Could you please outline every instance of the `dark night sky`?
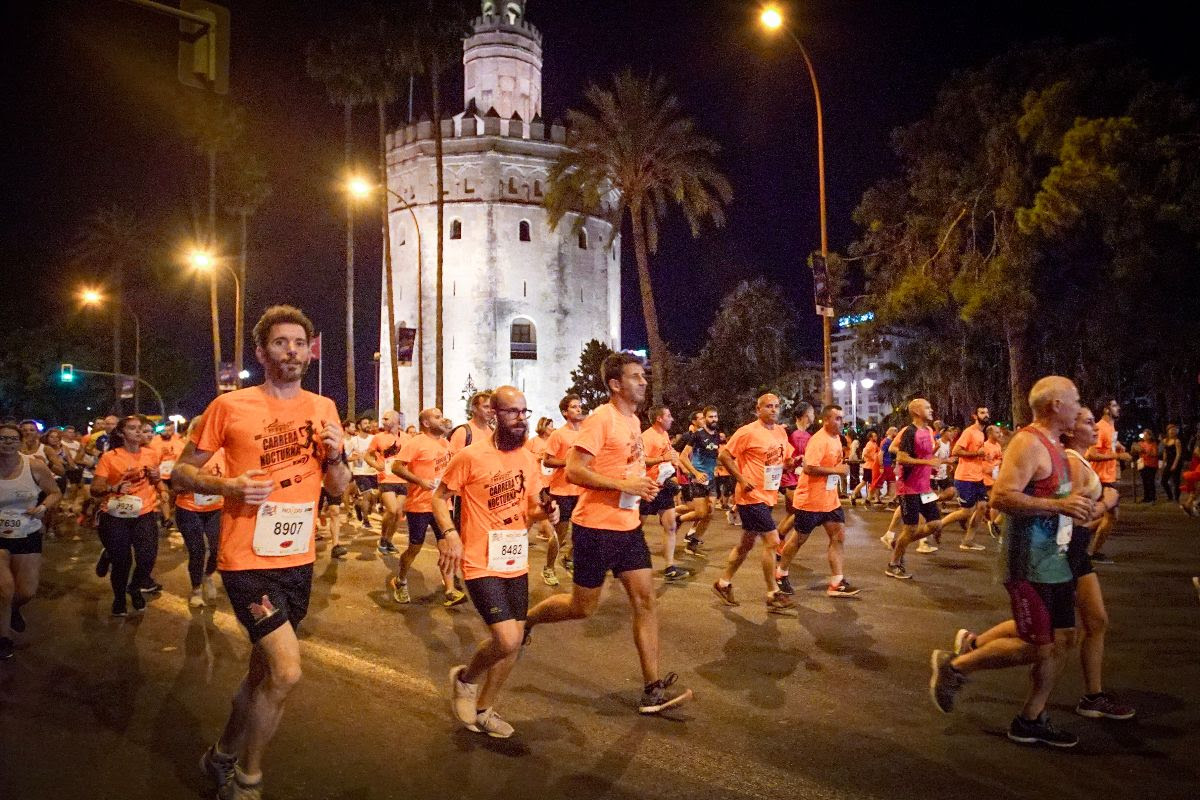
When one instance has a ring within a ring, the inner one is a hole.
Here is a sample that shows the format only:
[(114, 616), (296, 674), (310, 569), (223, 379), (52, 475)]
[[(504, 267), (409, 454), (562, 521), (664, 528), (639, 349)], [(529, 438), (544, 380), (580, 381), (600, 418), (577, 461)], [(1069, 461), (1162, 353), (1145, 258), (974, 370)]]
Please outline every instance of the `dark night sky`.
[[(784, 286), (804, 324), (803, 355), (815, 357), (820, 347), (803, 257), (818, 244), (813, 105), (806, 75), (793, 45), (763, 40), (753, 23), (754, 4), (732, 0), (531, 0), (529, 18), (545, 35), (544, 116), (553, 120), (579, 101), (585, 86), (627, 66), (664, 73), (701, 130), (722, 144), (720, 163), (735, 185), (727, 227), (692, 241), (680, 217), (670, 218), (654, 267), (665, 336), (674, 348), (693, 353), (711, 321), (718, 298), (743, 278), (762, 274)], [(175, 21), (114, 0), (61, 0), (3, 12), (8, 39), (5, 178), (0, 184), (6, 311), (42, 304), (51, 316), (74, 314), (66, 290), (87, 278), (67, 272), (63, 254), (81, 220), (102, 207), (120, 203), (185, 238), (203, 182), (200, 160), (182, 135), (171, 101), (177, 91)], [(1106, 36), (1124, 40), (1164, 78), (1191, 69), (1192, 25), (1162, 4), (1140, 17), (1136, 6), (1078, 2), (914, 3), (818, 0), (792, 4), (792, 17), (815, 62), (824, 99), (831, 248), (842, 249), (856, 236), (850, 214), (865, 188), (894, 171), (889, 132), (922, 116), (951, 72), (980, 64), (1012, 43), (1054, 35), (1076, 42)], [(232, 98), (249, 109), (249, 135), (265, 157), (275, 192), (253, 223), (248, 302), (250, 322), (270, 302), (293, 302), (306, 309), (326, 336), (325, 393), (344, 404), (343, 223), (334, 184), (341, 166), (341, 116), (304, 72), (304, 44), (337, 14), (338, 3), (233, 0)], [(166, 279), (133, 287), (129, 299), (152, 329), (174, 336), (196, 367), (196, 386), (183, 409), (196, 413), (209, 397), (211, 361), (207, 290), (181, 269)], [(358, 391), (361, 399), (373, 395), (370, 355), (378, 348), (379, 237), (377, 225), (366, 221), (358, 227)], [(630, 247), (625, 251), (624, 336), (626, 347), (644, 342)], [(367, 164), (373, 155), (374, 117), (359, 111), (357, 155)], [(232, 355), (232, 288), (223, 293), (226, 354)], [(461, 66), (445, 82), (454, 112), (461, 109)]]

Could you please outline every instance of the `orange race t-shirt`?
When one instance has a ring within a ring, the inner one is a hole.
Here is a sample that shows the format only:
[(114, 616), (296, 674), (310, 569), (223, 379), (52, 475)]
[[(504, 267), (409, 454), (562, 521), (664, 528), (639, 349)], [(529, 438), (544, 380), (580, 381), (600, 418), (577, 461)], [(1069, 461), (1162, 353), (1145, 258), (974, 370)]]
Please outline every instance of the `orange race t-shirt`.
[(983, 481), (984, 485), (989, 487), (993, 485), (1002, 459), (1002, 448), (1000, 444), (996, 442), (988, 441), (983, 444), (982, 448), (984, 453)]
[[(967, 482), (980, 482), (984, 480), (985, 470), (988, 466), (984, 457), (974, 457), (963, 455), (959, 457), (954, 476), (955, 480)], [(967, 452), (980, 452), (983, 448), (986, 438), (984, 434), (976, 423), (966, 427), (955, 443), (954, 448), (961, 448)]]
[[(645, 475), (644, 454), (639, 420), (636, 414), (623, 415), (611, 402), (600, 407), (584, 421), (573, 444), (574, 448), (593, 455), (591, 468), (602, 476), (618, 480)], [(583, 487), (571, 521), (575, 524), (610, 531), (632, 531), (640, 525), (639, 498), (614, 490), (602, 490)]]
[[(870, 441), (864, 446), (862, 455), (864, 469), (869, 469), (873, 471), (879, 468), (876, 465), (880, 458), (880, 449), (878, 444), (874, 441)], [(797, 472), (798, 476), (800, 472), (798, 468)], [(803, 485), (803, 480), (800, 484)]]
[(524, 446), (508, 451), (499, 450), (488, 435), (464, 448), (452, 457), (441, 480), (447, 490), (459, 494), (462, 499), (460, 533), (463, 544), (463, 575), (468, 580), (483, 577), (514, 578), (528, 573), (528, 520), (529, 498), (536, 497), (543, 484), (537, 458)]
[(105, 479), (113, 492), (122, 484), (126, 484), (124, 492), (120, 495), (113, 495), (102, 500), (101, 511), (117, 517), (141, 516), (158, 510), (158, 490), (146, 475), (147, 470), (157, 469), (159, 462), (159, 453), (147, 447), (141, 447), (136, 455), (121, 447), (104, 453), (94, 469), (94, 475)]
[[(652, 426), (642, 432), (642, 442), (645, 459), (657, 459), (668, 457), (673, 451), (669, 436)], [(658, 483), (659, 479), (660, 468), (669, 461), (655, 464), (647, 467), (647, 475)]]
[[(579, 429), (574, 429), (568, 424), (552, 432), (547, 443), (545, 455), (558, 460), (565, 462), (568, 454), (579, 435)], [(568, 482), (565, 467), (555, 467), (549, 477), (549, 490), (551, 494), (559, 496), (579, 496), (583, 490), (580, 486)]]
[[(425, 433), (420, 433), (403, 444), (394, 461), (406, 464), (408, 470), (421, 479), (430, 480), (437, 484), (441, 479), (450, 461), (451, 451), (449, 442), (444, 438), (431, 436)], [(432, 512), (432, 500), (433, 492), (415, 483), (410, 482), (404, 508), (407, 513)]]
[(319, 436), (327, 423), (341, 425), (337, 410), (330, 399), (305, 391), (290, 399), (271, 397), (260, 385), (230, 392), (216, 397), (204, 413), (201, 425), (191, 434), (198, 450), (213, 453), (223, 448), (228, 477), (238, 477), (250, 470), (264, 470), (276, 485), (265, 504), (253, 505), (226, 498), (222, 516), (218, 568), (222, 570), (277, 569), (314, 563), (316, 520), (323, 479), (324, 446)]
[[(826, 512), (835, 510), (841, 505), (836, 485), (831, 489), (828, 475), (811, 475), (798, 471), (798, 478), (803, 490), (798, 488), (793, 499), (793, 506), (803, 511)], [(808, 442), (803, 459), (803, 466), (817, 466), (825, 468), (835, 468), (843, 462), (843, 450), (840, 437), (830, 435), (822, 428), (815, 433)]]
[[(1096, 424), (1097, 434), (1097, 440), (1094, 446), (1099, 454), (1111, 455), (1115, 453), (1116, 432), (1114, 425), (1105, 418), (1101, 418)], [(1094, 470), (1102, 483), (1115, 483), (1118, 479), (1118, 464), (1116, 460), (1090, 461)]]
[(158, 452), (160, 456), (160, 473), (164, 481), (168, 480), (174, 465), (182, 453), (186, 444), (186, 439), (176, 433), (169, 441), (157, 435), (152, 441), (149, 446)]
[(449, 440), (452, 452), (456, 453), (460, 450), (467, 446), (467, 425), (470, 428), (472, 444), (483, 439), (490, 439), (492, 432), (491, 427), (477, 425), (473, 419), (467, 421), (466, 426), (458, 426), (453, 430)]
[(768, 429), (759, 419), (737, 429), (726, 445), (729, 452), (736, 460), (739, 472), (755, 486), (754, 490), (746, 490), (742, 484), (736, 484), (734, 499), (737, 505), (765, 504), (772, 508), (777, 501), (784, 461), (795, 452), (784, 427), (777, 424)]
[(408, 436), (402, 432), (395, 434), (383, 431), (373, 437), (368, 447), (368, 453), (376, 453), (383, 463), (383, 470), (378, 473), (378, 479), (380, 483), (403, 484), (404, 480), (392, 472), (392, 465), (406, 440)]
[[(222, 495), (214, 495), (196, 494), (192, 492), (182, 492), (177, 495), (176, 500), (177, 507), (196, 512), (207, 512), (221, 509), (225, 503)], [(223, 449), (214, 453), (200, 470), (202, 474), (223, 477), (227, 474)]]

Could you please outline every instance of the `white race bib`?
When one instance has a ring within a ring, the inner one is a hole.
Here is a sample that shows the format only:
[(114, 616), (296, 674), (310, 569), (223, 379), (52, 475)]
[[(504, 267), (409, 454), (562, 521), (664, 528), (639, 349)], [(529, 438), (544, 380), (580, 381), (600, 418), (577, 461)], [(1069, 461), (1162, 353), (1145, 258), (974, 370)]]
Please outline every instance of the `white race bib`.
[(1056, 544), (1061, 548), (1066, 548), (1069, 544), (1072, 536), (1073, 522), (1070, 516), (1059, 514), (1056, 536)]
[(159, 468), (160, 476), (165, 479), (170, 477), (176, 460), (171, 460), (164, 460), (160, 463)]
[(937, 501), (937, 492), (927, 492), (920, 495), (920, 500), (922, 504), (926, 504), (933, 503)]
[(837, 491), (839, 484), (840, 476), (836, 474), (831, 474), (827, 476), (825, 487), (827, 491)]
[[(626, 510), (633, 510), (639, 508), (640, 499), (639, 495), (621, 492), (619, 499), (619, 508)], [(627, 469), (626, 474), (627, 478), (643, 476), (645, 472), (644, 464), (640, 463), (631, 464)]]
[(999, 472), (1000, 466), (996, 466), (992, 468), (991, 475), (993, 481), (998, 479)]
[(267, 501), (259, 506), (256, 518), (253, 540), (253, 549), (256, 555), (271, 557), (308, 553), (311, 546), (315, 508), (314, 503), (288, 503)]
[(555, 468), (547, 466), (543, 464), (541, 468), (542, 474), (545, 476), (551, 476), (555, 473)]
[(527, 532), (523, 530), (493, 530), (488, 532), (488, 553), (487, 570), (508, 573), (526, 570), (528, 565), (528, 545)]
[(199, 506), (205, 506), (214, 505), (222, 499), (222, 495), (210, 495), (193, 493), (193, 503)]
[(29, 532), (27, 528), (34, 519), (22, 511), (14, 508), (0, 509), (0, 538), (8, 539), (25, 538)]
[(390, 476), (394, 475), (392, 468), (394, 463), (396, 459), (394, 457), (384, 459), (383, 466), (383, 471), (386, 475)]
[(118, 518), (135, 518), (141, 515), (143, 504), (141, 497), (134, 495), (119, 495), (109, 499), (105, 511), (111, 516)]
[(775, 491), (779, 489), (783, 471), (783, 465), (772, 465), (764, 467), (763, 491)]
[(675, 468), (673, 464), (669, 463), (663, 463), (659, 465), (657, 482), (660, 486), (675, 475)]

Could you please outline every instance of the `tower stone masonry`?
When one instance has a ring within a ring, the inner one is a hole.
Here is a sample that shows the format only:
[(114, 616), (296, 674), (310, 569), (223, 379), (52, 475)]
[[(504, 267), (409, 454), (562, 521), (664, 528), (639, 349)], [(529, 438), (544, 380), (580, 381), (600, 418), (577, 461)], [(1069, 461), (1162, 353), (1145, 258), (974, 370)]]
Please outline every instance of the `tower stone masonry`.
[[(593, 338), (620, 349), (620, 236), (606, 249), (613, 225), (605, 219), (585, 215), (581, 231), (574, 232), (579, 216), (571, 213), (551, 232), (543, 203), (550, 167), (567, 146), (566, 129), (542, 120), (542, 34), (525, 19), (525, 0), (484, 0), (472, 34), (464, 40), (464, 111), (440, 121), (443, 142), (445, 243), (443, 276), (444, 412), (457, 421), (465, 419), (465, 390), (511, 384), (523, 390), (533, 414), (560, 420), (557, 407), (585, 343)], [(418, 328), (418, 295), (422, 301), (424, 322), (410, 366), (399, 366), (401, 408), (412, 422), (420, 409), (433, 405), (436, 397), (436, 247), (437, 223), (434, 124), (425, 119), (388, 134), (388, 182), (397, 327)], [(391, 408), (391, 375), (385, 291), (381, 293), (380, 410)], [(424, 368), (424, 397), (418, 397), (418, 364)], [(422, 276), (418, 289), (418, 237), (420, 241)]]

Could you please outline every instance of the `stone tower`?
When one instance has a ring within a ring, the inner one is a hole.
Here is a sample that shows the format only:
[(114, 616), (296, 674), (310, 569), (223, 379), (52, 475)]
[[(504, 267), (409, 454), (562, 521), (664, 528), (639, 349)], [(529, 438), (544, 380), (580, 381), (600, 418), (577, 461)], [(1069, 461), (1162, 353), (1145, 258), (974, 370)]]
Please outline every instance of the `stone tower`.
[[(578, 234), (572, 229), (579, 216), (570, 214), (551, 232), (543, 203), (549, 168), (568, 145), (565, 128), (543, 122), (541, 33), (525, 18), (525, 0), (485, 0), (464, 45), (464, 111), (441, 121), (444, 169), (444, 412), (456, 420), (464, 419), (464, 396), (470, 386), (483, 389), (510, 383), (523, 390), (535, 415), (560, 419), (556, 408), (585, 342), (595, 338), (618, 350), (620, 346), (620, 240), (605, 248), (613, 228), (605, 218), (585, 216)], [(388, 135), (388, 179), (397, 327), (420, 328), (412, 364), (399, 366), (401, 402), (409, 420), (435, 402), (436, 202), (434, 122), (423, 120)], [(391, 387), (386, 308), (382, 308), (379, 409), (391, 407)], [(424, 397), (418, 397), (418, 372), (424, 370)]]

